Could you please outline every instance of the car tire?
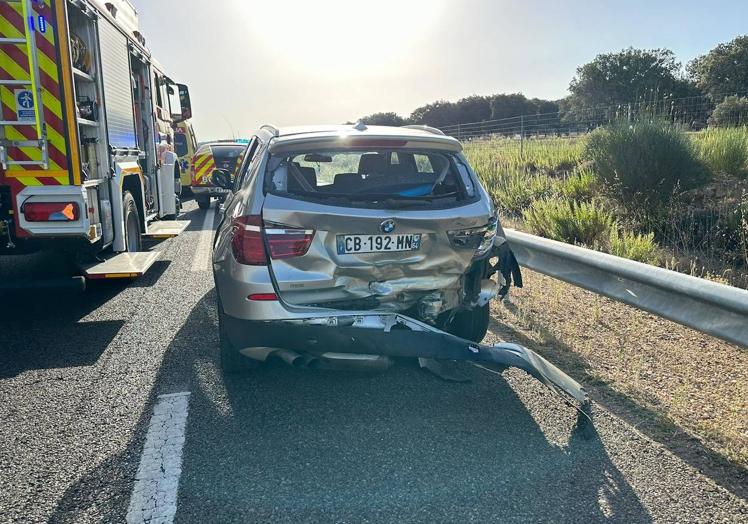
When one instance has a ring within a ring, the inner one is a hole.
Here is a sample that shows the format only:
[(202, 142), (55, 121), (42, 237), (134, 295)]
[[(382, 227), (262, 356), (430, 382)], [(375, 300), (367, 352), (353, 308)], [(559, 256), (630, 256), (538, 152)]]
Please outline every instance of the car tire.
[(449, 326), (448, 332), (465, 339), (478, 343), (484, 338), (488, 330), (488, 326), (490, 321), (490, 304), (485, 304), (484, 306), (480, 306), (468, 311), (459, 312), (455, 316)]
[(125, 191), (123, 195), (123, 214), (124, 228), (125, 250), (128, 252), (138, 252), (142, 250), (142, 243), (140, 227), (140, 218), (135, 200), (129, 191)]
[(224, 316), (219, 301), (218, 310), (220, 362), (222, 371), (226, 374), (239, 374), (247, 372), (260, 366), (260, 362), (249, 358), (241, 354), (235, 346), (231, 343), (225, 330), (225, 325)]
[(210, 198), (206, 199), (205, 198), (201, 198), (197, 199), (196, 197), (196, 199), (198, 206), (201, 210), (205, 210), (209, 209), (210, 205)]

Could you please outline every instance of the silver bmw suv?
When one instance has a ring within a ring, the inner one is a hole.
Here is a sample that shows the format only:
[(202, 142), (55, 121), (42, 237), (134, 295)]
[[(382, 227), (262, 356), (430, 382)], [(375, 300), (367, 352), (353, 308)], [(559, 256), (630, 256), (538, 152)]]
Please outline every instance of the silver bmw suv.
[(521, 287), (519, 268), (506, 243), (491, 200), (462, 153), (460, 142), (426, 126), (376, 127), (359, 123), (353, 126), (320, 126), (277, 129), (266, 125), (251, 140), (235, 179), (219, 169), (212, 174), (214, 183), (229, 190), (214, 242), (213, 265), (218, 304), (222, 366), (227, 373), (249, 367), (273, 353), (290, 362), (343, 358), (374, 359), (393, 356), (441, 358), (424, 335), (453, 336), (478, 343), (487, 332), (490, 299), (505, 294), (511, 282)]

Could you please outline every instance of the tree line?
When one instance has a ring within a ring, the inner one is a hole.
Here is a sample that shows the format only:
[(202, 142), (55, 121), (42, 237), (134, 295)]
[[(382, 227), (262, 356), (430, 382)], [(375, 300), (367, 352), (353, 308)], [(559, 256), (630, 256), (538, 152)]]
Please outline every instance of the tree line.
[[(710, 114), (717, 107), (722, 123), (748, 123), (748, 49), (748, 35), (742, 35), (729, 42), (720, 44), (704, 55), (698, 57), (684, 66), (669, 49), (625, 49), (619, 52), (599, 54), (590, 62), (578, 67), (569, 85), (569, 96), (559, 100), (546, 100), (527, 97), (521, 93), (469, 96), (456, 101), (439, 100), (417, 108), (406, 117), (390, 112), (374, 113), (361, 118), (366, 124), (399, 126), (409, 124), (421, 124), (440, 127), (529, 115), (558, 113), (560, 122), (569, 122), (581, 120), (592, 111), (621, 104), (671, 101), (670, 110), (676, 111), (680, 102), (694, 97), (705, 97), (713, 102), (709, 109)], [(724, 106), (718, 106), (724, 99)]]

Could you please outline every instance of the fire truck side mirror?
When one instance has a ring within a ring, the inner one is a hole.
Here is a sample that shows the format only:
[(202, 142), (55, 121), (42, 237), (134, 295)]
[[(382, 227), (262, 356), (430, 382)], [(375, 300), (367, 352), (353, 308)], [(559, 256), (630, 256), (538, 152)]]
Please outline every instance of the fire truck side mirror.
[(181, 116), (177, 118), (177, 122), (184, 121), (192, 117), (192, 113), (191, 104), (188, 86), (183, 84), (177, 84), (180, 104), (181, 108)]

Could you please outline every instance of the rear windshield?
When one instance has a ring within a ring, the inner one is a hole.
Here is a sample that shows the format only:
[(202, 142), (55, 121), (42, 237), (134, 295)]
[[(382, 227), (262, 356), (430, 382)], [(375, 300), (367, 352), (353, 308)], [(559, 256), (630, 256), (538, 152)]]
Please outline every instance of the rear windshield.
[(233, 173), (240, 163), (243, 154), (246, 149), (247, 145), (211, 145), (210, 148), (216, 168), (225, 170), (233, 174)]
[(246, 148), (246, 145), (211, 145), (210, 148), (212, 152), (215, 162), (219, 162), (238, 159), (243, 153)]
[(175, 151), (178, 157), (182, 157), (188, 154), (188, 144), (186, 135), (182, 133), (177, 133), (174, 135)]
[(342, 151), (320, 151), (298, 152), (272, 156), (268, 164), (267, 190), (275, 193), (331, 203), (336, 205), (354, 203), (397, 207), (438, 203), (445, 204), (454, 203), (474, 196), (474, 189), (466, 167), (458, 157), (449, 153), (438, 151), (346, 150)]

